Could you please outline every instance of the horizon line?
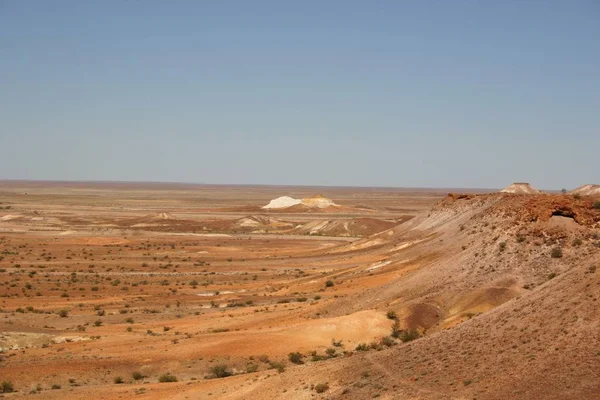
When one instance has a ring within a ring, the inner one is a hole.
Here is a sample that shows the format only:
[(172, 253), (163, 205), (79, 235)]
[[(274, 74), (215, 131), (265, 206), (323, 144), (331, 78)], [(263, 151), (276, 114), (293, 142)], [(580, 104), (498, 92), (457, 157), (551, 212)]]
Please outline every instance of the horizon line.
[[(127, 180), (85, 180), (51, 179), (29, 179), (7, 178), (1, 178), (0, 183), (34, 183), (77, 184), (115, 184), (119, 185), (130, 184), (171, 185), (208, 186), (230, 186), (253, 187), (263, 187), (312, 188), (314, 187), (347, 189), (352, 188), (375, 189), (399, 189), (422, 190), (439, 190), (443, 191), (454, 190), (498, 191), (503, 189), (501, 188), (465, 187), (449, 187), (407, 186), (381, 186), (351, 185), (292, 184), (274, 184), (252, 183), (214, 183), (192, 182), (175, 181)], [(539, 189), (546, 191), (559, 191), (562, 189)]]

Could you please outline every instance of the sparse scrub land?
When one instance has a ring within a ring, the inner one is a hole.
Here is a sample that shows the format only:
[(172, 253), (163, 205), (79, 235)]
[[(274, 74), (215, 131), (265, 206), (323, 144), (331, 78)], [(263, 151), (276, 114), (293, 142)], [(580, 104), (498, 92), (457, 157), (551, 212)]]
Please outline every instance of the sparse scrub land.
[[(251, 395), (260, 400), (264, 388), (287, 397), (309, 392), (316, 398), (343, 395), (349, 398), (378, 398), (403, 389), (404, 384), (442, 398), (450, 390), (458, 397), (469, 397), (500, 385), (494, 374), (507, 374), (502, 364), (491, 361), (519, 351), (531, 368), (545, 369), (548, 355), (562, 354), (585, 381), (590, 356), (599, 353), (582, 332), (583, 321), (594, 321), (597, 300), (597, 260), (591, 258), (600, 244), (600, 231), (591, 225), (598, 214), (587, 197), (576, 203), (573, 196), (537, 195), (499, 197), (480, 195), (443, 199), (430, 210), (418, 202), (433, 193), (410, 197), (423, 209), (413, 214), (432, 226), (425, 232), (401, 228), (363, 240), (350, 236), (292, 233), (308, 220), (315, 225), (340, 221), (352, 230), (353, 218), (369, 224), (381, 211), (387, 220), (401, 222), (400, 191), (370, 198), (368, 191), (359, 196), (371, 210), (318, 213), (253, 212), (237, 198), (228, 212), (207, 204), (211, 195), (174, 191), (153, 195), (149, 189), (150, 203), (128, 191), (123, 199), (106, 192), (100, 197), (91, 192), (77, 201), (69, 195), (18, 195), (11, 213), (22, 217), (2, 220), (0, 242), (0, 315), (3, 325), (0, 348), (15, 347), (0, 354), (3, 376), (2, 392), (37, 395), (53, 389), (47, 396), (59, 399), (92, 394), (111, 399), (118, 394), (176, 396), (216, 398), (253, 387)], [(217, 235), (237, 222), (252, 226), (240, 234)], [(578, 348), (567, 350), (562, 342), (547, 339), (576, 336)], [(288, 227), (290, 235), (274, 228), (266, 234), (261, 229), (268, 221)], [(177, 216), (147, 217), (164, 204)], [(30, 211), (45, 196), (53, 207), (39, 206), (41, 220)], [(53, 374), (48, 382), (37, 364), (38, 357)], [(563, 319), (560, 332), (543, 318)], [(340, 190), (340, 204), (355, 198)], [(177, 382), (177, 376), (187, 384), (162, 386), (155, 383)], [(570, 370), (560, 365), (552, 365), (569, 378)], [(577, 293), (576, 306), (564, 299)], [(296, 388), (280, 384), (300, 379)], [(20, 374), (27, 362), (32, 373)], [(336, 374), (335, 387), (329, 378), (328, 373)], [(520, 357), (510, 359), (520, 369)], [(493, 313), (488, 310), (511, 301)], [(403, 344), (420, 338), (417, 344)]]

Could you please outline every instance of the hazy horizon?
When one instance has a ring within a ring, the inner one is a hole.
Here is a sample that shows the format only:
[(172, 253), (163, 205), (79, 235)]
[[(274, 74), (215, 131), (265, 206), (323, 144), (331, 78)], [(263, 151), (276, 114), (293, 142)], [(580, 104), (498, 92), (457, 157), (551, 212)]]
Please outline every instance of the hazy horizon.
[(301, 2), (256, 1), (98, 2), (5, 0), (0, 4), (0, 179), (70, 181), (110, 181), (215, 184), (416, 188), (503, 188), (515, 181), (527, 181), (538, 189), (555, 190), (600, 182), (597, 163), (600, 144), (600, 4), (594, 1), (498, 2), (305, 1)]
[[(56, 184), (73, 185), (77, 184), (104, 185), (114, 185), (118, 186), (123, 185), (161, 185), (166, 186), (171, 185), (175, 186), (179, 185), (184, 186), (230, 186), (235, 187), (239, 186), (258, 187), (321, 188), (334, 188), (381, 189), (404, 190), (421, 190), (425, 191), (442, 190), (454, 190), (461, 189), (477, 191), (491, 191), (502, 190), (504, 187), (462, 187), (454, 186), (442, 187), (420, 186), (385, 186), (345, 185), (317, 185), (273, 184), (251, 183), (213, 183), (181, 181), (160, 181), (140, 180), (136, 181), (116, 180), (65, 180), (43, 179), (20, 179), (2, 178), (0, 183), (12, 183), (16, 184), (20, 183), (39, 184)], [(542, 188), (533, 186), (542, 191), (558, 192), (563, 189), (570, 190), (577, 188)], [(515, 183), (524, 183), (522, 182), (512, 182)], [(577, 186), (578, 187), (586, 184), (582, 184)]]

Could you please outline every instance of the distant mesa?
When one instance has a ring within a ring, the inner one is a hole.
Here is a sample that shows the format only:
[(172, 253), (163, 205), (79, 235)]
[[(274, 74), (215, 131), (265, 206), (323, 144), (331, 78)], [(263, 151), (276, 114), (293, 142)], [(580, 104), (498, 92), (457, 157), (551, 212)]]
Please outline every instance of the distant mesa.
[(585, 184), (569, 192), (571, 194), (576, 194), (586, 196), (593, 196), (600, 195), (600, 185), (594, 184)]
[(522, 194), (538, 194), (543, 193), (537, 189), (533, 188), (529, 183), (523, 182), (516, 182), (501, 190), (501, 192), (505, 193)]
[(261, 208), (266, 209), (282, 209), (300, 205), (308, 208), (315, 209), (313, 208), (323, 209), (334, 206), (338, 206), (331, 200), (320, 195), (317, 195), (312, 197), (301, 199), (297, 199), (287, 196), (283, 196), (272, 200), (266, 205)]

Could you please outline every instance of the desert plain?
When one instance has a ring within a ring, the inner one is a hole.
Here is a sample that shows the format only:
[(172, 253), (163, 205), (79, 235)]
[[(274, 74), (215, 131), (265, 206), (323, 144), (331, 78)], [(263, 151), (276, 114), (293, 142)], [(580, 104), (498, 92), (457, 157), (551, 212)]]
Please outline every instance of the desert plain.
[[(492, 190), (311, 187), (200, 185), (190, 184), (0, 181), (0, 393), (5, 398), (76, 399), (320, 399), (600, 399), (600, 196), (571, 193), (500, 193)], [(263, 208), (284, 195), (296, 200), (288, 207)]]

